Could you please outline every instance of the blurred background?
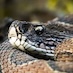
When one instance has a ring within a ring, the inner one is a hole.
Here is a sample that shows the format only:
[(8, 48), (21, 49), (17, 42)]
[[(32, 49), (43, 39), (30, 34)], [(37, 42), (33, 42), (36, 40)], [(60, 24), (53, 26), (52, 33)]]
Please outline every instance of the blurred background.
[[(0, 0), (0, 38), (2, 41), (3, 35), (4, 37), (6, 32), (4, 31), (7, 31), (10, 24), (8, 24), (9, 20), (10, 22), (16, 19), (20, 20), (33, 21), (47, 22), (48, 20), (52, 20), (54, 18), (58, 16), (59, 17), (61, 17), (65, 15), (72, 14), (73, 12), (73, 0)], [(8, 17), (11, 18), (13, 19), (8, 20)]]
[(72, 15), (73, 11), (73, 0), (0, 0), (0, 20), (2, 20), (6, 17), (10, 17), (14, 19), (26, 20), (27, 21), (38, 20), (44, 22), (48, 21), (48, 20), (52, 19), (57, 16), (61, 17), (62, 16), (67, 15), (65, 14), (70, 14), (71, 13)]

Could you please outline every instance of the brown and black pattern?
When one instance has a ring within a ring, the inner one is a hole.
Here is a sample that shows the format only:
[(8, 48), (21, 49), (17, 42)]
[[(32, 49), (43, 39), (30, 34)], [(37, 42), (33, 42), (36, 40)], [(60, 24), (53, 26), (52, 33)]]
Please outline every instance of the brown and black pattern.
[[(4, 41), (0, 46), (0, 72), (3, 73), (73, 73), (73, 48), (72, 50), (73, 46), (72, 48), (73, 38), (72, 39), (73, 35), (73, 28), (72, 30), (73, 26), (69, 23), (67, 23), (67, 25), (63, 20), (61, 21), (60, 20), (62, 19), (55, 20), (57, 21), (54, 20), (47, 23), (46, 23), (45, 27), (46, 25), (46, 30), (40, 35), (36, 34), (36, 32), (33, 32), (35, 30), (31, 29), (32, 32), (29, 32), (25, 35), (30, 39), (30, 40), (38, 43), (38, 47), (42, 47), (42, 49), (48, 49), (46, 50), (51, 49), (52, 51), (52, 49), (56, 51), (55, 54), (55, 59), (56, 61), (51, 60), (47, 62), (48, 61), (44, 60), (38, 59), (38, 55), (37, 58), (33, 58), (35, 57), (29, 55), (22, 51), (12, 47), (10, 43), (8, 42), (9, 40)], [(44, 44), (45, 48), (44, 48), (40, 45)], [(63, 40), (67, 40), (63, 42), (62, 42)], [(58, 20), (61, 22), (58, 23)], [(66, 19), (64, 20), (66, 21), (68, 20)], [(62, 23), (61, 23), (62, 21), (64, 22)], [(48, 47), (48, 48), (46, 47), (47, 45)], [(34, 51), (33, 55), (35, 53)]]

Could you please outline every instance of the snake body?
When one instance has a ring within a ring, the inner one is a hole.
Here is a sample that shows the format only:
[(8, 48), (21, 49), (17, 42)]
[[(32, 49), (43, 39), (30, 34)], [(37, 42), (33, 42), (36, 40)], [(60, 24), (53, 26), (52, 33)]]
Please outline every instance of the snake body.
[[(51, 67), (49, 67), (46, 61), (42, 60), (40, 60), (31, 56), (30, 56), (24, 52), (29, 52), (38, 56), (39, 55), (43, 56), (47, 56), (49, 60), (51, 58), (55, 59), (54, 58), (55, 54), (55, 49), (57, 45), (61, 43), (64, 39), (68, 39), (73, 37), (73, 28), (72, 30), (73, 26), (72, 19), (70, 19), (66, 17), (62, 19), (55, 19), (51, 21), (48, 21), (46, 24), (44, 23), (35, 24), (35, 25), (32, 23), (23, 21), (19, 21), (17, 20), (13, 22), (12, 23), (9, 29), (8, 38), (8, 40), (7, 40), (0, 45), (0, 63), (1, 69), (0, 71), (3, 73), (54, 73), (54, 72)], [(43, 44), (45, 45), (42, 45)], [(21, 50), (18, 50), (19, 49)]]

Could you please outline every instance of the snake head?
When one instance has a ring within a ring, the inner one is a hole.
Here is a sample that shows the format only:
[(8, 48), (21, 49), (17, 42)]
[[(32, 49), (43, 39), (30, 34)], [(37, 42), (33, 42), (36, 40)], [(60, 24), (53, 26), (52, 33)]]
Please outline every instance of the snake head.
[[(26, 50), (31, 51), (35, 53), (36, 51), (38, 55), (39, 53), (43, 55), (46, 55), (53, 56), (54, 54), (50, 52), (53, 52), (53, 50), (50, 50), (48, 45), (50, 44), (46, 42), (49, 42), (45, 39), (48, 39), (45, 37), (50, 35), (46, 33), (48, 30), (45, 30), (48, 28), (41, 23), (34, 23), (22, 21), (15, 20), (17, 21), (14, 21), (11, 25), (9, 29), (9, 31), (8, 35), (9, 41), (12, 45), (13, 46), (19, 48), (21, 50), (26, 51), (24, 50), (28, 51)], [(45, 49), (48, 48), (48, 50)]]
[(26, 50), (34, 52), (35, 54), (36, 50), (38, 54), (41, 53), (39, 54), (50, 56), (54, 56), (54, 48), (56, 47), (56, 43), (63, 41), (62, 40), (62, 39), (58, 37), (57, 39), (56, 34), (58, 34), (56, 30), (56, 32), (51, 29), (51, 31), (49, 26), (48, 24), (48, 28), (46, 25), (40, 23), (36, 24), (35, 22), (35, 24), (30, 22), (22, 21), (15, 20), (11, 25), (9, 29), (9, 31), (8, 35), (9, 41), (12, 45), (12, 46), (17, 47), (21, 50), (25, 51), (24, 50), (28, 51)]

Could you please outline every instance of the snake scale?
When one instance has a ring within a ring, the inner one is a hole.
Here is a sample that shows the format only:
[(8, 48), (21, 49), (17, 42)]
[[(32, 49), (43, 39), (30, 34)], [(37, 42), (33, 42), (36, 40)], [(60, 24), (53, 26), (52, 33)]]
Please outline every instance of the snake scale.
[[(0, 72), (3, 73), (62, 73), (59, 71), (64, 71), (66, 72), (73, 73), (73, 63), (72, 65), (73, 57), (73, 48), (72, 50), (73, 41), (72, 43), (73, 38), (72, 40), (73, 34), (73, 16), (67, 16), (60, 18), (56, 18), (52, 20), (47, 22), (48, 23), (34, 23), (23, 21), (19, 21), (17, 20), (13, 21), (9, 29), (8, 35), (8, 39), (1, 44), (0, 45)], [(43, 58), (46, 58), (50, 61), (43, 60)], [(65, 64), (66, 61), (72, 63), (69, 63)], [(60, 61), (64, 62), (65, 63), (61, 63)]]

